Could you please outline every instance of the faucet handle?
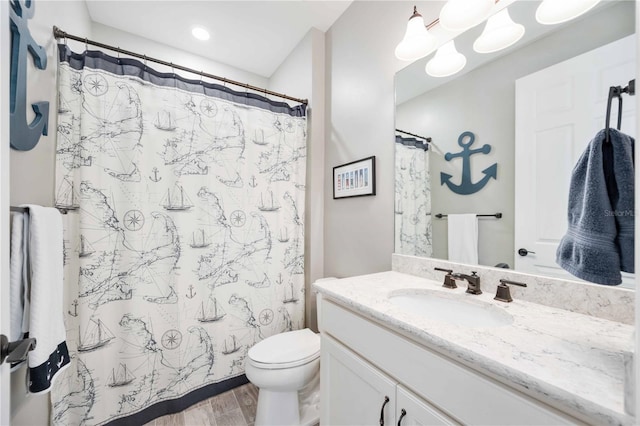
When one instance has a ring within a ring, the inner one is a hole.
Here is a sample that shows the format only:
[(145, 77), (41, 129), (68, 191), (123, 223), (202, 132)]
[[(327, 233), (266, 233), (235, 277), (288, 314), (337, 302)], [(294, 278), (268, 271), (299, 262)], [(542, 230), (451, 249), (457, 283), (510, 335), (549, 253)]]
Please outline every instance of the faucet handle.
[(504, 279), (500, 279), (500, 283), (497, 287), (497, 291), (494, 300), (505, 302), (512, 302), (513, 300), (510, 294), (510, 287), (506, 284), (518, 285), (516, 286), (527, 287), (527, 284), (525, 283), (518, 282)]
[(505, 285), (508, 284), (515, 285), (523, 287), (527, 287), (527, 284), (525, 283), (518, 282), (504, 279), (500, 279), (500, 283)]
[(457, 288), (457, 286), (453, 277), (452, 278), (453, 270), (435, 267), (434, 270), (445, 272), (447, 273), (444, 278), (444, 281), (442, 286), (446, 288), (453, 289)]

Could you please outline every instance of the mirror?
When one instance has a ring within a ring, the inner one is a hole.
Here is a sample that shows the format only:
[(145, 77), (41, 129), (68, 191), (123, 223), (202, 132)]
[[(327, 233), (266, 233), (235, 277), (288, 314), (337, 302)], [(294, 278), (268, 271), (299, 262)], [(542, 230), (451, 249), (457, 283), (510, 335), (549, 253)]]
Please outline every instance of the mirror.
[[(519, 271), (578, 280), (555, 264), (555, 249), (567, 229), (568, 190), (573, 166), (597, 131), (604, 127), (609, 86), (626, 86), (635, 76), (635, 1), (603, 2), (587, 14), (564, 24), (545, 26), (535, 22), (535, 12), (540, 1), (517, 1), (508, 6), (511, 17), (526, 28), (525, 36), (510, 48), (491, 54), (480, 54), (473, 51), (472, 45), (485, 27), (482, 23), (455, 38), (456, 47), (468, 60), (466, 67), (456, 75), (444, 78), (429, 77), (425, 72), (425, 66), (432, 54), (409, 65), (396, 74), (396, 141), (395, 253), (449, 259), (448, 215), (465, 213), (483, 215), (477, 219), (477, 264), (511, 268)], [(635, 98), (623, 94), (622, 132), (635, 136)], [(579, 122), (550, 124), (542, 131), (542, 120), (559, 120), (572, 108), (585, 109), (587, 118)], [(598, 68), (577, 66), (590, 51), (597, 58)], [(623, 286), (633, 287), (633, 275), (623, 273)], [(482, 150), (464, 159), (459, 155), (467, 149)], [(612, 127), (617, 122), (617, 105), (614, 100)], [(432, 139), (427, 150), (421, 148), (427, 136)], [(417, 9), (428, 11), (430, 6), (424, 1)], [(588, 69), (594, 73), (590, 79), (583, 76)], [(584, 93), (594, 97), (592, 101), (581, 98)]]

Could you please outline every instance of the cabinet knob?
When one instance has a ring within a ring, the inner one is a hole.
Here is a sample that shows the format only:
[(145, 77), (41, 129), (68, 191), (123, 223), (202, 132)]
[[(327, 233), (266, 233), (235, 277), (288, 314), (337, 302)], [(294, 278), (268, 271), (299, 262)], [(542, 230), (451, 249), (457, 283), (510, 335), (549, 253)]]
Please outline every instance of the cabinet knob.
[(403, 419), (406, 415), (407, 413), (405, 409), (402, 409), (401, 412), (401, 416), (400, 416), (398, 421), (397, 426), (401, 426), (401, 423)]
[(381, 408), (380, 418), (379, 422), (380, 426), (384, 426), (384, 410), (385, 406), (389, 403), (390, 400), (388, 396), (385, 396), (384, 401)]

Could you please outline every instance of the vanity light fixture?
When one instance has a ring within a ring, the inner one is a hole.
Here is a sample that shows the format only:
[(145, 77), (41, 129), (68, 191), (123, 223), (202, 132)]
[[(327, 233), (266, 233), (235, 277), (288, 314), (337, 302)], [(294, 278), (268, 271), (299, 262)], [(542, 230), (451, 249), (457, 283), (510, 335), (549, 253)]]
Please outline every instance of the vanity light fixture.
[(427, 74), (433, 77), (446, 77), (455, 74), (463, 69), (467, 62), (466, 57), (457, 51), (455, 45), (454, 40), (451, 40), (438, 49), (435, 55), (426, 65), (425, 70)]
[(482, 34), (473, 44), (473, 49), (479, 53), (492, 53), (506, 48), (514, 44), (524, 36), (525, 28), (523, 25), (515, 23), (511, 18), (506, 8), (489, 18)]
[(546, 25), (550, 25), (562, 23), (573, 19), (585, 13), (590, 10), (598, 4), (601, 0), (543, 0), (536, 12), (536, 20), (540, 23)]
[(210, 35), (208, 31), (202, 27), (197, 26), (192, 28), (192, 36), (199, 40), (204, 41), (208, 40), (210, 39)]
[(422, 15), (417, 12), (416, 6), (414, 6), (414, 11), (407, 24), (407, 28), (403, 39), (397, 46), (395, 50), (395, 55), (398, 59), (406, 61), (413, 61), (427, 55), (433, 51), (436, 46), (436, 40), (434, 36), (429, 33), (423, 19)]
[(488, 17), (494, 5), (495, 0), (449, 0), (441, 10), (439, 20), (443, 28), (450, 31), (464, 31), (481, 23)]

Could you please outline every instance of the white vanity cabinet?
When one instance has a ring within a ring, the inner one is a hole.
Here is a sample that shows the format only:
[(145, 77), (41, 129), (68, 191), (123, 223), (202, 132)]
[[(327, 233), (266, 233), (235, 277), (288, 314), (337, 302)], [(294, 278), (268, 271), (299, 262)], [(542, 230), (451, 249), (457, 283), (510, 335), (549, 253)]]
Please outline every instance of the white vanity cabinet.
[(448, 425), (455, 424), (397, 382), (327, 335), (322, 335), (321, 375), (322, 391), (321, 398), (321, 425), (397, 425), (405, 426), (414, 425)]
[(385, 396), (390, 398), (384, 410), (384, 425), (397, 425), (404, 408), (406, 412), (400, 426), (419, 425), (476, 424), (507, 425), (558, 425), (583, 423), (569, 415), (513, 389), (411, 340), (392, 330), (323, 297), (319, 297), (319, 326), (322, 334), (321, 359), (321, 425), (379, 425), (380, 413)]

